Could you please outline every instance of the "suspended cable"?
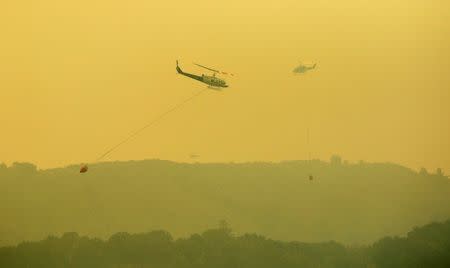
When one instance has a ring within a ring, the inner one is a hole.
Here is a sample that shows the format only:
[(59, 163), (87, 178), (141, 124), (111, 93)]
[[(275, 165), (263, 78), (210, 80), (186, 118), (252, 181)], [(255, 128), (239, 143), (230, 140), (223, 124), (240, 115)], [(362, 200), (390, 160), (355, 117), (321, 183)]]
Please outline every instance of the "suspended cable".
[(133, 138), (146, 129), (154, 125), (166, 116), (172, 112), (176, 111), (187, 103), (195, 98), (204, 92), (209, 89), (204, 89), (199, 91), (193, 95), (179, 103), (170, 109), (160, 115), (141, 128), (137, 130), (131, 134), (126, 138), (108, 150), (95, 160), (98, 162), (111, 153), (119, 147)]

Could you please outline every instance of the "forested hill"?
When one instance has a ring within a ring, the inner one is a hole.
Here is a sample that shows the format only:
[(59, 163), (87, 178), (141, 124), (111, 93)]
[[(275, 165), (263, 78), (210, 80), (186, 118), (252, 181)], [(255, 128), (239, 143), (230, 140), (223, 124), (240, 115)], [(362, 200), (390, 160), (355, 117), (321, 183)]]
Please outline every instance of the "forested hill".
[(370, 245), (348, 247), (333, 241), (317, 243), (289, 242), (272, 240), (260, 235), (252, 234), (235, 235), (226, 223), (217, 228), (208, 230), (185, 238), (173, 239), (170, 233), (161, 230), (134, 234), (124, 232), (116, 233), (106, 240), (97, 239), (81, 236), (74, 232), (66, 233), (60, 237), (50, 236), (40, 242), (23, 242), (15, 247), (0, 247), (0, 267), (18, 268), (35, 267), (50, 268), (54, 267), (105, 268), (109, 267), (124, 268), (130, 267), (141, 268), (147, 267), (160, 268), (272, 268), (276, 267), (293, 268), (301, 267), (346, 268), (376, 267), (381, 268), (419, 268), (423, 267), (444, 268), (450, 267), (450, 220), (442, 223), (432, 223), (409, 232), (406, 237), (386, 237)]
[[(349, 244), (369, 243), (387, 235), (403, 235), (412, 227), (434, 221), (444, 220), (450, 217), (450, 180), (440, 173), (429, 174), (424, 170), (418, 173), (404, 167), (387, 163), (364, 163), (348, 164), (335, 157), (330, 162), (318, 161), (290, 161), (277, 163), (180, 163), (158, 160), (101, 163), (91, 166), (87, 173), (79, 174), (79, 166), (45, 170), (37, 170), (35, 166), (25, 163), (16, 163), (8, 167), (0, 164), (0, 245), (10, 245), (25, 240), (36, 240), (70, 231), (84, 235), (105, 238), (118, 231), (139, 232), (160, 229), (169, 230), (175, 237), (184, 236), (210, 228), (223, 219), (230, 223), (236, 233), (255, 232), (273, 239), (313, 242), (334, 240)], [(313, 180), (308, 179), (311, 173)]]

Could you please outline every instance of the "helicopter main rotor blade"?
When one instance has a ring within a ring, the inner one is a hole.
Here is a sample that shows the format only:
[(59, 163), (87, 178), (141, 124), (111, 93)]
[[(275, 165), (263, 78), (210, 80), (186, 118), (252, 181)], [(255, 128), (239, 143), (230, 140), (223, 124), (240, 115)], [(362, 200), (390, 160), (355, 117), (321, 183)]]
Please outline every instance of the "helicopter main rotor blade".
[(210, 68), (207, 67), (196, 63), (193, 63), (198, 66), (214, 72), (219, 73), (220, 73), (220, 71)]
[(206, 69), (219, 74), (222, 74), (234, 76), (234, 75), (235, 74), (231, 73), (226, 72), (213, 69), (196, 63), (192, 63), (198, 66)]

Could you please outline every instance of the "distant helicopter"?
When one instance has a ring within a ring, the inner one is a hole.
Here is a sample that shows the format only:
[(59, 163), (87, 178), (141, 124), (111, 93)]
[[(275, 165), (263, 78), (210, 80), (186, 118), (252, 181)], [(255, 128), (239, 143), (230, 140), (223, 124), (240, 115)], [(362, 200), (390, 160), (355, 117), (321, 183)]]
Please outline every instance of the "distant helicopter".
[(310, 70), (315, 69), (316, 65), (316, 63), (312, 64), (300, 63), (300, 65), (296, 67), (293, 71), (294, 74), (301, 74), (305, 73)]
[(177, 64), (176, 69), (179, 74), (180, 74), (207, 84), (209, 88), (217, 90), (228, 87), (225, 80), (216, 77), (216, 73), (229, 74), (225, 72), (221, 72), (217, 70), (203, 66), (199, 64), (193, 63), (196, 65), (200, 67), (204, 68), (213, 72), (213, 75), (211, 76), (206, 75), (202, 74), (201, 76), (192, 74), (185, 72), (182, 71), (178, 64), (178, 60), (177, 59), (176, 64)]

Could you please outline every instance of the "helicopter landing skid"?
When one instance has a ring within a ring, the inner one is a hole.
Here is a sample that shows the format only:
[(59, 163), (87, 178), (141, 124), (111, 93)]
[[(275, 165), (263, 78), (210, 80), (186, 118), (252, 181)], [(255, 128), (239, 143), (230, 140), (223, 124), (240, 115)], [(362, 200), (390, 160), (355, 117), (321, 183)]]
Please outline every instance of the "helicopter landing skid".
[(208, 86), (207, 88), (218, 91), (219, 91), (223, 90), (219, 87)]

